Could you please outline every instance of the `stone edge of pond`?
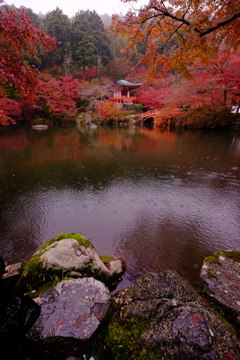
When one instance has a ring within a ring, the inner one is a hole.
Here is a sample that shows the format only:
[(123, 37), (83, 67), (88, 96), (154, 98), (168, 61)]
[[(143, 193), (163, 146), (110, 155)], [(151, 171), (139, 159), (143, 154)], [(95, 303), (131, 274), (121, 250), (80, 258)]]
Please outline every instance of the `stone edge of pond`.
[[(165, 305), (159, 302), (159, 297), (151, 294), (152, 289), (147, 286), (141, 294), (141, 285), (136, 295), (132, 290), (137, 283), (141, 283), (141, 279), (148, 275), (143, 275), (129, 288), (123, 290), (112, 296), (111, 305), (105, 317), (93, 336), (88, 340), (81, 344), (75, 339), (77, 351), (82, 351), (93, 355), (95, 360), (100, 359), (97, 354), (102, 351), (106, 354), (111, 353), (109, 359), (121, 359), (121, 353), (133, 359), (167, 359), (171, 355), (173, 359), (181, 359), (173, 348), (173, 353), (167, 355), (149, 342), (145, 347), (142, 335), (147, 330), (149, 323), (149, 319), (146, 319), (146, 314), (157, 304), (157, 308)], [(206, 286), (201, 293), (201, 299), (194, 289), (188, 284), (187, 288), (191, 288), (190, 295), (191, 299), (184, 298), (182, 293), (179, 299), (176, 286), (175, 293), (171, 300), (172, 309), (180, 306), (187, 309), (190, 303), (197, 303), (197, 311), (201, 312), (203, 307), (215, 315), (218, 320), (220, 319), (225, 329), (231, 330), (220, 330), (227, 334), (226, 339), (232, 338), (226, 331), (230, 331), (231, 334), (236, 333), (236, 313), (231, 312), (228, 308), (211, 295)], [(227, 254), (231, 261), (239, 262), (240, 252), (234, 251), (220, 250), (211, 256), (203, 260), (203, 270), (206, 263), (219, 264), (219, 257)], [(131, 302), (141, 299), (144, 293), (147, 294), (148, 300), (145, 304), (145, 309), (140, 317), (140, 311), (132, 316), (128, 316), (126, 308), (131, 307)], [(55, 349), (57, 343), (59, 345), (59, 339), (46, 339), (44, 342), (44, 349)], [(238, 350), (229, 345), (229, 351), (224, 355), (231, 359), (239, 355)], [(68, 348), (71, 343), (71, 339), (61, 339), (60, 343), (63, 348)], [(196, 314), (196, 323), (201, 322), (200, 315)], [(174, 272), (161, 272), (161, 274), (170, 274), (166, 277), (170, 277)], [(131, 337), (135, 338), (132, 346), (128, 340)], [(18, 263), (17, 272), (22, 271), (22, 267)], [(208, 356), (213, 356), (212, 359), (222, 359), (222, 357), (216, 357), (212, 354)], [(104, 257), (105, 262), (113, 258)], [(180, 280), (185, 284), (187, 283), (185, 280)], [(183, 294), (187, 293), (185, 288)], [(183, 317), (187, 318), (185, 313)], [(52, 241), (55, 237), (50, 242), (52, 245)]]
[(80, 234), (76, 233), (61, 233), (46, 242), (40, 247), (34, 253), (23, 265), (21, 275), (16, 285), (16, 290), (19, 291), (29, 292), (30, 296), (35, 297), (48, 290), (62, 280), (85, 277), (92, 277), (103, 282), (112, 290), (115, 288), (121, 279), (126, 269), (126, 265), (123, 259), (99, 255), (90, 241)]

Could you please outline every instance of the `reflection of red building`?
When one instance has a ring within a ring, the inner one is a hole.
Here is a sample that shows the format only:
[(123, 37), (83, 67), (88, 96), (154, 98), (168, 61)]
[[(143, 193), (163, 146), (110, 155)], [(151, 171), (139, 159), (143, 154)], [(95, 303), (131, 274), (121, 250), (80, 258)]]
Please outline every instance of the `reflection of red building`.
[(116, 103), (135, 103), (136, 99), (136, 98), (137, 97), (133, 96), (132, 91), (137, 89), (141, 84), (142, 83), (132, 83), (125, 80), (119, 80), (115, 82), (113, 90), (113, 98), (112, 96), (109, 100)]

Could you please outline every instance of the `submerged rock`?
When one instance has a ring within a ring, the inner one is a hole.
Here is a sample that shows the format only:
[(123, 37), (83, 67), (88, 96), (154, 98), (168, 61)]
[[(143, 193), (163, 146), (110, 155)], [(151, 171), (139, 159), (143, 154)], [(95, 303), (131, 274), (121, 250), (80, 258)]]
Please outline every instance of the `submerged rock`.
[(219, 250), (209, 257), (205, 259), (202, 267), (200, 276), (203, 279), (207, 286), (207, 291), (209, 295), (228, 308), (234, 312), (239, 316), (240, 314), (240, 251), (233, 251)]
[(205, 306), (200, 297), (188, 283), (174, 272), (166, 271), (159, 274), (151, 273), (141, 277), (128, 289), (117, 294), (116, 300), (120, 305), (119, 313), (112, 319), (108, 328), (107, 344), (112, 354), (112, 359), (156, 359), (167, 360), (171, 359), (182, 360), (202, 359), (215, 360), (240, 358), (240, 350), (238, 341), (235, 335)]
[(66, 337), (84, 340), (89, 339), (98, 327), (101, 321), (104, 317), (109, 307), (110, 301), (110, 293), (106, 286), (101, 282), (92, 278), (82, 278), (84, 279), (66, 280), (61, 282), (34, 300), (41, 306), (41, 314), (37, 322), (28, 334), (28, 337), (35, 340), (46, 339), (52, 337)]
[(40, 124), (36, 125), (32, 125), (32, 129), (37, 130), (47, 130), (48, 129), (48, 125), (43, 124)]
[(93, 277), (104, 282), (110, 286), (119, 281), (124, 271), (124, 267), (122, 261), (116, 258), (100, 257), (91, 243), (81, 235), (72, 233), (73, 234), (61, 234), (48, 241), (37, 250), (25, 265), (23, 273), (18, 284), (18, 288), (21, 288), (26, 285), (31, 289), (37, 289), (41, 286), (47, 283), (56, 283), (62, 280), (66, 275), (72, 277)]

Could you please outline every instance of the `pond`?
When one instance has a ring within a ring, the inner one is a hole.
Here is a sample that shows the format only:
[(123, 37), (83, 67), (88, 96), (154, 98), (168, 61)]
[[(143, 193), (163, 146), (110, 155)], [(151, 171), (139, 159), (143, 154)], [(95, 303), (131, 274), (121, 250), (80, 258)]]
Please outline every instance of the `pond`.
[(106, 128), (88, 129), (79, 127), (51, 127), (47, 130), (37, 131), (30, 128), (16, 127), (1, 128), (0, 135), (0, 255), (11, 263), (26, 259), (38, 247), (51, 237), (62, 232), (80, 232), (91, 241), (101, 255), (121, 257), (126, 260), (127, 272), (120, 287), (128, 286), (140, 273), (165, 269), (174, 269), (192, 282), (197, 282), (202, 261), (204, 257), (221, 248), (236, 250), (240, 250), (240, 134), (219, 132), (187, 132), (180, 134), (132, 127), (128, 128)]

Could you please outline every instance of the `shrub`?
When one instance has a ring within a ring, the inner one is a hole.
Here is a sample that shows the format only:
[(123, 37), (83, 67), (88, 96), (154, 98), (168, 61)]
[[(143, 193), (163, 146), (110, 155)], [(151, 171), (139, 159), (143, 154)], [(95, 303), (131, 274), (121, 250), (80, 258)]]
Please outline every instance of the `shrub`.
[(135, 108), (137, 112), (142, 112), (144, 108), (143, 104), (135, 104)]
[(121, 120), (124, 116), (125, 115), (125, 111), (115, 103), (114, 103), (107, 101), (101, 101), (97, 104), (96, 108), (97, 114), (101, 121), (107, 121), (112, 120), (117, 121)]
[(38, 103), (39, 109), (42, 109), (44, 111), (48, 110), (50, 114), (54, 116), (59, 117), (66, 119), (72, 119), (76, 116), (77, 112), (77, 106), (76, 102), (79, 97), (79, 80), (73, 78), (69, 76), (65, 76), (58, 79), (51, 78), (49, 81), (45, 81), (39, 80), (37, 89), (36, 90), (36, 96)]
[(5, 126), (10, 124), (14, 124), (17, 122), (14, 120), (20, 120), (20, 118), (22, 114), (22, 107), (21, 102), (5, 97), (1, 97), (3, 98), (0, 98), (0, 124), (4, 125)]
[(202, 106), (185, 111), (181, 114), (176, 117), (176, 126), (180, 126), (190, 128), (214, 128), (226, 126), (231, 126), (235, 118), (234, 114), (231, 114), (230, 109), (222, 106), (212, 105)]

